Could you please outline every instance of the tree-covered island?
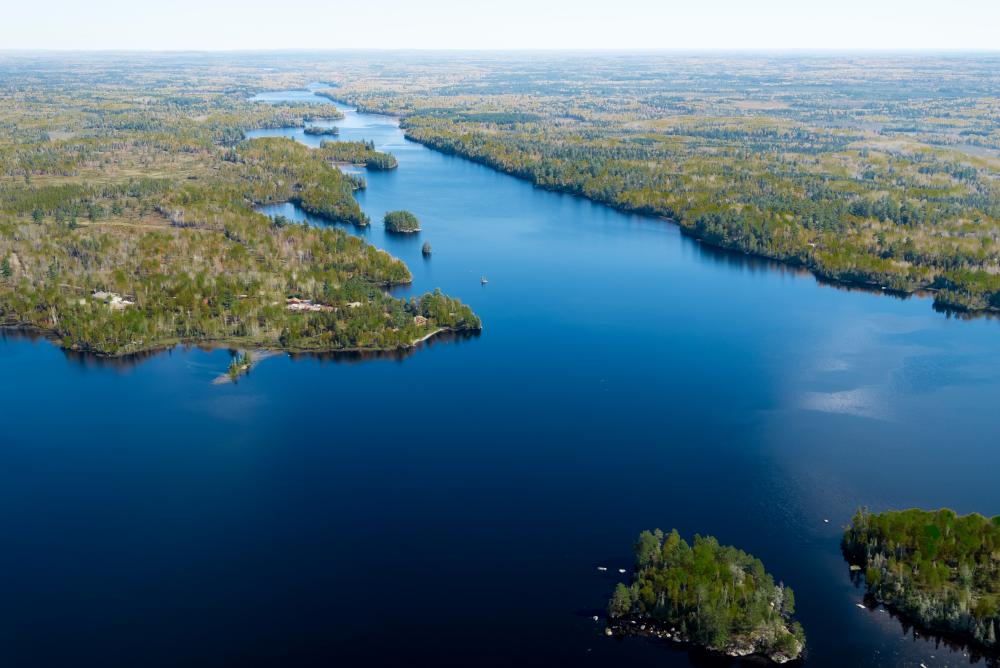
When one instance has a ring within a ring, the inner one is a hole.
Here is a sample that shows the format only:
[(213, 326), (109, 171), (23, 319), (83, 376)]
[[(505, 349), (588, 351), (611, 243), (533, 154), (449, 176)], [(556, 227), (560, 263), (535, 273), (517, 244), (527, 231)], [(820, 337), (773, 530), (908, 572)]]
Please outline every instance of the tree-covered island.
[(665, 535), (659, 529), (642, 532), (634, 546), (636, 562), (631, 585), (618, 584), (608, 605), (609, 633), (619, 635), (642, 635), (692, 643), (733, 656), (761, 655), (781, 664), (800, 657), (805, 649), (805, 636), (800, 624), (791, 620), (794, 610), (794, 595), (791, 589), (776, 583), (759, 560), (734, 547), (721, 546), (715, 538), (696, 535), (691, 546), (674, 530)]
[(314, 136), (339, 136), (339, 129), (335, 126), (321, 126), (311, 125), (304, 128), (304, 134)]
[(419, 221), (413, 213), (403, 210), (387, 212), (384, 218), (384, 224), (387, 231), (395, 233), (414, 233), (421, 230)]
[(396, 158), (391, 154), (377, 151), (371, 141), (350, 142), (344, 141), (323, 141), (321, 147), (324, 157), (334, 163), (361, 165), (372, 171), (383, 171), (395, 169), (398, 165)]
[(925, 511), (915, 509), (874, 513), (862, 509), (856, 513), (844, 535), (842, 547), (853, 573), (863, 581), (868, 593), (876, 600), (927, 630), (943, 633), (994, 650), (1000, 647), (997, 640), (1000, 635), (1000, 516), (990, 519), (978, 514), (959, 516), (952, 510)]

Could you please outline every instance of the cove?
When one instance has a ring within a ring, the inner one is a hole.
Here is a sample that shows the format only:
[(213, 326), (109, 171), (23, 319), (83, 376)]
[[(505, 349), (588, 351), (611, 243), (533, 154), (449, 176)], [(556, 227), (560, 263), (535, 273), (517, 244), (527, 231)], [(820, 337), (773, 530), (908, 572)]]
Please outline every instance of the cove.
[[(408, 356), (370, 359), (288, 356), (267, 359), (234, 385), (211, 385), (229, 361), (225, 350), (178, 349), (138, 360), (110, 361), (67, 354), (47, 342), (8, 332), (0, 342), (2, 437), (0, 441), (0, 582), (3, 594), (0, 659), (11, 665), (65, 665), (96, 656), (106, 665), (210, 663), (313, 665), (648, 666), (729, 665), (703, 654), (635, 639), (612, 641), (596, 622), (640, 529), (658, 527), (713, 534), (760, 557), (774, 575), (795, 588), (800, 618), (809, 636), (809, 666), (963, 663), (969, 658), (905, 629), (885, 612), (864, 610), (839, 551), (840, 530), (856, 508), (952, 507), (961, 512), (1000, 513), (999, 329), (996, 320), (960, 321), (934, 312), (927, 301), (837, 289), (791, 268), (705, 248), (663, 221), (623, 213), (532, 185), (405, 140), (394, 118), (347, 111), (339, 139), (368, 139), (400, 160), (397, 171), (368, 173), (358, 199), (374, 225), (357, 233), (407, 262), (415, 278), (403, 295), (439, 288), (471, 305), (486, 325), (479, 337), (428, 342)], [(419, 216), (424, 231), (411, 237), (384, 234), (382, 214), (408, 208)], [(284, 134), (309, 143), (299, 128), (251, 134)], [(435, 251), (426, 261), (419, 250), (427, 240)], [(303, 219), (292, 206), (273, 209)]]

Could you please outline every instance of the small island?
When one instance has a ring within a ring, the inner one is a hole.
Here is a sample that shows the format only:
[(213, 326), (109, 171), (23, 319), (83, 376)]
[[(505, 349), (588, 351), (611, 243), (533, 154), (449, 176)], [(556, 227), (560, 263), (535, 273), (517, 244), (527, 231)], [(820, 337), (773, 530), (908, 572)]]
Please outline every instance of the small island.
[(932, 632), (937, 632), (990, 649), (997, 649), (1000, 632), (1000, 516), (990, 519), (978, 514), (959, 516), (951, 510), (926, 511), (915, 509), (874, 514), (862, 508), (854, 516), (843, 537), (842, 548), (854, 576), (865, 584), (868, 594), (905, 618)]
[(328, 127), (311, 125), (304, 128), (304, 134), (314, 136), (339, 136), (339, 129), (335, 126), (326, 126)]
[(254, 362), (253, 358), (250, 352), (242, 352), (233, 357), (228, 368), (228, 374), (231, 380), (235, 381), (239, 377), (244, 374), (248, 373)]
[(404, 210), (386, 212), (384, 219), (384, 224), (387, 231), (394, 233), (415, 233), (421, 230), (419, 222), (416, 216), (411, 212)]
[(432, 245), (428, 242), (424, 242), (422, 249), (422, 253), (425, 257), (429, 257), (432, 253)]
[(800, 657), (805, 647), (805, 637), (800, 623), (791, 621), (794, 610), (794, 595), (791, 589), (776, 583), (759, 560), (734, 547), (720, 545), (715, 538), (696, 535), (691, 546), (674, 530), (665, 535), (658, 529), (652, 532), (643, 530), (635, 544), (636, 568), (630, 585), (618, 584), (608, 605), (608, 635), (640, 635), (691, 643), (732, 656), (760, 655), (780, 664)]
[(323, 141), (320, 148), (324, 158), (334, 163), (360, 165), (371, 171), (387, 171), (398, 168), (398, 162), (392, 154), (377, 151), (373, 141)]

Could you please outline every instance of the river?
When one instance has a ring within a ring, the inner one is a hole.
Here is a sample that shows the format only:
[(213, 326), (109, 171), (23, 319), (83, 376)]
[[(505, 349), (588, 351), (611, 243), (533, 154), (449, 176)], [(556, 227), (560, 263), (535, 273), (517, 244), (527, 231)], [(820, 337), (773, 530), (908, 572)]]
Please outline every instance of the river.
[[(369, 139), (399, 159), (397, 171), (369, 173), (358, 199), (375, 224), (359, 234), (407, 262), (415, 278), (404, 294), (439, 288), (470, 303), (486, 326), (481, 336), (427, 342), (411, 354), (375, 358), (279, 356), (265, 360), (234, 385), (211, 384), (228, 366), (228, 351), (181, 348), (136, 360), (110, 361), (66, 353), (46, 341), (8, 332), (0, 342), (2, 429), (0, 453), (0, 663), (7, 665), (212, 665), (657, 666), (728, 665), (728, 660), (643, 640), (606, 638), (600, 615), (639, 530), (657, 527), (713, 535), (759, 556), (774, 575), (796, 590), (798, 615), (809, 637), (809, 666), (967, 665), (970, 658), (911, 632), (882, 610), (861, 609), (837, 542), (855, 508), (951, 507), (961, 512), (1000, 513), (1000, 412), (1000, 327), (994, 319), (959, 320), (934, 311), (930, 301), (832, 287), (788, 267), (704, 247), (667, 222), (619, 212), (530, 184), (405, 140), (394, 118), (347, 111), (339, 139)], [(415, 211), (424, 230), (416, 236), (386, 236), (380, 222), (385, 210)], [(288, 136), (312, 145), (321, 140), (290, 128), (251, 133)], [(306, 91), (261, 96), (265, 100), (314, 98)], [(292, 205), (267, 209), (304, 219)]]

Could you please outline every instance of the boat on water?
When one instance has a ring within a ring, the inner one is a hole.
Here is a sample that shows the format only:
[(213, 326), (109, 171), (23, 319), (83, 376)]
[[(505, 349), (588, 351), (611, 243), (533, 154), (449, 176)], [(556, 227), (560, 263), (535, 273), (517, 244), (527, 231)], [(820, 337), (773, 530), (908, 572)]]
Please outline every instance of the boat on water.
[(489, 282), (487, 278), (484, 276), (482, 276), (480, 280), (481, 284), (481, 285), (485, 285)]

